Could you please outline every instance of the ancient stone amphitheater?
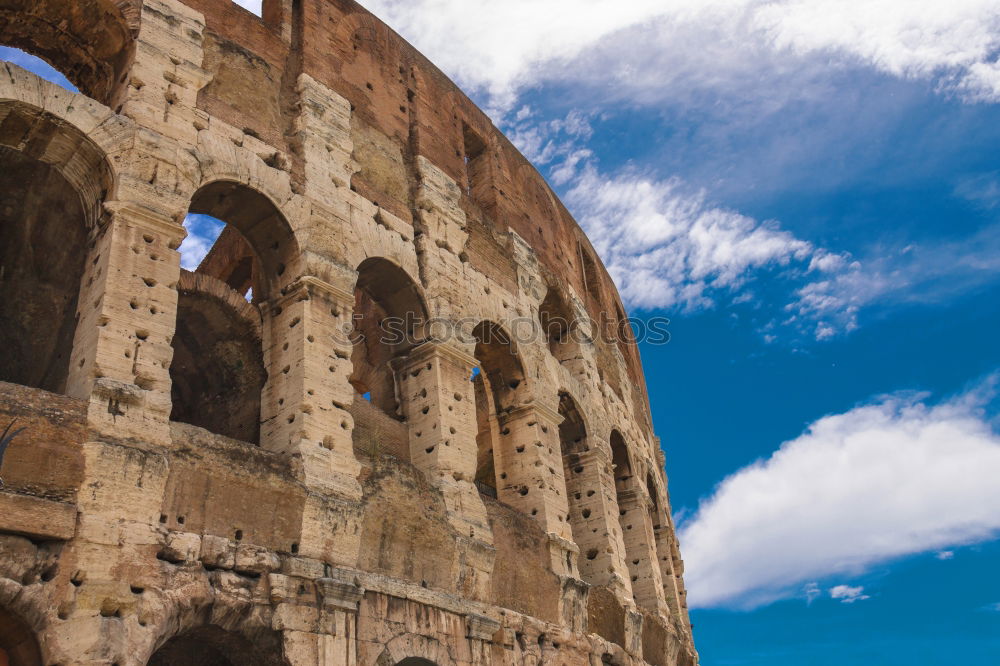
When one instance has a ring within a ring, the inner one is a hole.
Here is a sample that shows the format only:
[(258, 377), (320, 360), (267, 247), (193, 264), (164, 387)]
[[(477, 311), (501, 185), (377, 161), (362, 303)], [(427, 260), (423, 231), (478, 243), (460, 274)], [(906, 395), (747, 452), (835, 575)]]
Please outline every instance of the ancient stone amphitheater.
[[(80, 88), (76, 95), (9, 63), (0, 63), (0, 428), (16, 420), (0, 475), (0, 666), (175, 665), (413, 666), (643, 664), (696, 665), (659, 443), (653, 432), (639, 357), (614, 286), (591, 245), (538, 173), (445, 76), (383, 23), (351, 0), (265, 0), (262, 19), (227, 0), (0, 0), (0, 42), (46, 59)], [(224, 220), (226, 228), (195, 272), (181, 270), (182, 223), (190, 212)]]

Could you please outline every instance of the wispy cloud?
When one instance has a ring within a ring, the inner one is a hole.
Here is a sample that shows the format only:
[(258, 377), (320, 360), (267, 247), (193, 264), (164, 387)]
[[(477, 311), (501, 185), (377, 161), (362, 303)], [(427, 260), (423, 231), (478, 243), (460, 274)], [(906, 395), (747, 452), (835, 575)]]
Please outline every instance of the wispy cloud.
[(861, 586), (838, 585), (833, 587), (829, 591), (830, 597), (835, 600), (839, 600), (842, 604), (851, 604), (864, 600), (871, 599), (869, 595), (864, 594), (865, 588)]
[(574, 178), (566, 199), (614, 277), (625, 300), (633, 307), (695, 309), (713, 307), (716, 294), (726, 293), (731, 296), (747, 283), (755, 271), (771, 267), (786, 267), (795, 262), (805, 267), (825, 253), (770, 222), (762, 223), (734, 211), (712, 206), (702, 191), (692, 191), (679, 179), (658, 181), (628, 169), (610, 178), (601, 174), (593, 164), (587, 164)]
[[(550, 179), (564, 190), (564, 201), (588, 234), (616, 282), (628, 307), (640, 309), (660, 308), (688, 312), (741, 304), (758, 310), (758, 318), (767, 322), (759, 332), (772, 342), (791, 329), (797, 339), (829, 340), (858, 329), (865, 311), (942, 303), (1000, 279), (1000, 228), (990, 227), (962, 238), (927, 244), (865, 246), (855, 255), (840, 249), (822, 247), (791, 232), (775, 220), (759, 220), (713, 202), (709, 194), (677, 177), (659, 178), (650, 170), (628, 165), (612, 173), (604, 172), (596, 155), (587, 146), (593, 116), (572, 110), (564, 119), (537, 118), (529, 107), (521, 107), (507, 128), (516, 145), (548, 173)], [(766, 301), (756, 287), (767, 280)]]
[[(947, 3), (928, 0), (638, 0), (624, 3), (607, 0), (513, 0), (501, 3), (484, 0), (373, 0), (366, 4), (464, 85), (486, 91), (497, 106), (509, 108), (521, 90), (555, 78), (594, 82), (648, 95), (651, 80), (661, 89), (673, 82), (699, 82), (708, 87), (737, 81), (730, 73), (763, 63), (782, 69), (799, 66), (827, 68), (860, 65), (898, 77), (933, 79), (941, 89), (973, 99), (1000, 99), (1000, 70), (995, 55), (1000, 42), (1000, 11), (995, 0), (957, 0)], [(592, 53), (600, 53), (603, 68), (581, 66)], [(669, 56), (669, 70), (661, 56)]]
[[(752, 607), (797, 595), (805, 582), (861, 573), (876, 564), (896, 558), (987, 540), (1000, 533), (1000, 485), (1000, 440), (983, 411), (994, 393), (994, 378), (974, 390), (936, 405), (927, 404), (926, 397), (899, 394), (816, 421), (803, 435), (785, 444), (769, 458), (750, 465), (726, 478), (679, 529), (686, 560), (689, 600), (693, 607)], [(841, 600), (851, 598), (849, 586), (835, 589)]]

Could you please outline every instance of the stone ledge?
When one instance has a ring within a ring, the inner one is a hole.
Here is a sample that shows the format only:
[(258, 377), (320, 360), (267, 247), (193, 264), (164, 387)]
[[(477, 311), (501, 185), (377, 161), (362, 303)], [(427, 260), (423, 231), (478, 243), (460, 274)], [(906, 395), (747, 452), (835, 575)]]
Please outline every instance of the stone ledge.
[(38, 539), (69, 540), (74, 536), (78, 508), (74, 505), (0, 491), (0, 532), (14, 533)]

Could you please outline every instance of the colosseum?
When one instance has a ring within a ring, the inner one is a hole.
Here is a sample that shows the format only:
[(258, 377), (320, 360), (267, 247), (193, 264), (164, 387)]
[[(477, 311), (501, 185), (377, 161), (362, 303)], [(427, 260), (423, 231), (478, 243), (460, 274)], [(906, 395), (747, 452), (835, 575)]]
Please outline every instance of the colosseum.
[[(697, 665), (659, 441), (654, 434), (639, 355), (615, 287), (586, 237), (536, 170), (457, 87), (401, 37), (352, 0), (266, 0), (260, 17), (227, 0), (0, 0), (0, 43), (41, 57), (69, 78), (77, 94), (10, 63), (0, 62), (0, 431), (8, 427), (0, 454), (0, 666), (210, 666), (374, 666)], [(181, 269), (187, 215), (206, 214), (226, 225), (196, 271)]]

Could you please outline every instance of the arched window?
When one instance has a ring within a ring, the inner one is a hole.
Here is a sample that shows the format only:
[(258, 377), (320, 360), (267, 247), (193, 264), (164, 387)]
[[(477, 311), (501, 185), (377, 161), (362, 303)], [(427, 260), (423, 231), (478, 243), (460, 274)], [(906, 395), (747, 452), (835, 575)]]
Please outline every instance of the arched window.
[(660, 516), (660, 510), (658, 492), (655, 483), (651, 474), (647, 476), (647, 491), (651, 500), (650, 509), (651, 516), (654, 529), (659, 529), (661, 521)]
[[(662, 582), (653, 526), (660, 522), (653, 518), (652, 512), (640, 498), (641, 479), (636, 483), (629, 453), (624, 439), (619, 431), (613, 430), (610, 439), (620, 525), (625, 553), (635, 599), (638, 604), (652, 610), (657, 610), (663, 596)], [(652, 483), (651, 477), (647, 477), (647, 483)]]
[(0, 350), (0, 380), (56, 392), (65, 392), (76, 326), (78, 297), (85, 267), (89, 234), (97, 225), (103, 199), (112, 186), (113, 179), (101, 149), (80, 132), (37, 108), (15, 103), (1, 103), (0, 108), (0, 162), (4, 163), (0, 173)]
[(539, 322), (551, 353), (561, 364), (575, 359), (579, 359), (581, 355), (579, 341), (580, 332), (579, 323), (573, 312), (558, 289), (554, 287), (550, 287), (544, 299), (539, 307)]
[(30, 627), (18, 616), (0, 607), (0, 666), (42, 666), (42, 659), (38, 643)]
[(356, 392), (351, 412), (355, 419), (354, 438), (356, 454), (370, 455), (379, 450), (409, 460), (408, 434), (400, 425), (403, 415), (392, 361), (403, 356), (423, 340), (423, 328), (427, 320), (427, 313), (417, 285), (402, 268), (383, 258), (369, 258), (358, 267), (359, 275), (355, 291), (355, 300), (351, 384)]
[(171, 366), (172, 390), (172, 420), (198, 426), (222, 435), (250, 443), (258, 444), (261, 395), (267, 376), (262, 355), (261, 316), (258, 309), (222, 282), (207, 275), (184, 271), (179, 282), (177, 326), (173, 339), (174, 356)]
[(134, 38), (139, 28), (139, 13), (137, 9), (125, 16), (119, 6), (126, 4), (110, 0), (10, 0), (0, 5), (0, 33), (4, 45), (22, 50), (42, 59), (64, 75), (80, 92), (115, 110), (127, 92), (127, 77), (135, 52)]
[(221, 435), (255, 444), (260, 442), (261, 396), (267, 377), (264, 359), (261, 304), (277, 296), (295, 273), (293, 266), (298, 260), (298, 249), (289, 225), (275, 205), (265, 196), (242, 184), (220, 181), (203, 186), (193, 197), (186, 223), (190, 234), (181, 247), (182, 264), (195, 269), (191, 272), (183, 271), (178, 286), (178, 316), (173, 342), (174, 356), (170, 370), (172, 382), (172, 420), (191, 424)]
[[(586, 462), (581, 459), (581, 455), (589, 451), (586, 426), (575, 400), (567, 393), (560, 393), (559, 414), (563, 419), (559, 426), (560, 446), (564, 472), (568, 510), (568, 521), (571, 527), (574, 541), (584, 555), (595, 548), (600, 548), (598, 535), (588, 528), (588, 523), (593, 515), (588, 500), (598, 492), (599, 478), (598, 471), (593, 461)], [(584, 575), (587, 560), (585, 556), (581, 561), (581, 575)]]
[(497, 485), (495, 467), (495, 451), (499, 443), (499, 418), (522, 402), (520, 396), (524, 390), (524, 372), (510, 336), (503, 328), (493, 322), (481, 322), (472, 333), (477, 342), (474, 353), (481, 369), (472, 378), (475, 388), (477, 428), (477, 470), (475, 482), (480, 491), (492, 497), (497, 497)]
[(620, 498), (623, 493), (631, 488), (633, 474), (630, 460), (625, 443), (624, 438), (618, 430), (613, 430), (610, 439), (610, 443), (612, 454), (612, 462), (614, 473), (616, 495)]

